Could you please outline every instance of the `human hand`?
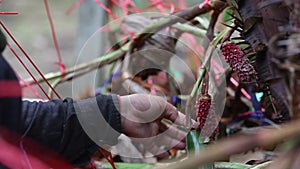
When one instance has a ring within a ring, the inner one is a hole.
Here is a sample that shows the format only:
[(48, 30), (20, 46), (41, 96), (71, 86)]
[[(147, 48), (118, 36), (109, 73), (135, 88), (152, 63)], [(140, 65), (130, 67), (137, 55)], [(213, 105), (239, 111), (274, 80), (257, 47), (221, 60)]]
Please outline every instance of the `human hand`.
[[(166, 101), (161, 97), (152, 95), (142, 94), (132, 94), (134, 95), (120, 96), (120, 108), (121, 116), (122, 132), (133, 140), (144, 144), (145, 148), (153, 154), (161, 158), (169, 156), (169, 153), (167, 152), (170, 148), (183, 149), (185, 148), (185, 137), (187, 133), (171, 125), (167, 125), (166, 123), (162, 123), (162, 119), (166, 119), (172, 122), (177, 125), (185, 125), (185, 115), (177, 111), (177, 109)], [(194, 120), (193, 123), (196, 127), (196, 123)], [(166, 147), (162, 150), (161, 147)]]

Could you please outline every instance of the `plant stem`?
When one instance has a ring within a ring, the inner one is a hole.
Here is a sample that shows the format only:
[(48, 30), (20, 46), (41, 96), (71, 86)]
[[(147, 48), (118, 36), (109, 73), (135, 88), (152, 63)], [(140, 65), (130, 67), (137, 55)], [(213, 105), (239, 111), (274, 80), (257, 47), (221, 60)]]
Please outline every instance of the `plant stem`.
[[(96, 69), (102, 66), (113, 62), (119, 59), (128, 51), (130, 43), (127, 43), (121, 48), (115, 51), (111, 52), (92, 61), (91, 62), (79, 64), (65, 70), (64, 75), (65, 73), (65, 76), (72, 74), (74, 75), (68, 76), (68, 79), (72, 79), (76, 73), (74, 73), (79, 71), (86, 70), (90, 70), (86, 72)], [(47, 80), (54, 80), (62, 77), (62, 73), (60, 72), (52, 72), (45, 75), (44, 75)], [(26, 79), (26, 81), (31, 85), (36, 83), (34, 81), (31, 77), (30, 79)], [(44, 82), (44, 79), (38, 77), (37, 82), (40, 83)]]
[(186, 126), (189, 130), (191, 127), (191, 101), (194, 97), (196, 93), (199, 89), (201, 83), (205, 74), (207, 73), (206, 69), (210, 62), (210, 58), (211, 58), (213, 52), (212, 48), (216, 47), (217, 44), (221, 41), (223, 36), (229, 31), (229, 29), (225, 29), (216, 36), (212, 41), (211, 46), (207, 49), (205, 57), (201, 67), (201, 71), (199, 74), (199, 76), (187, 101), (185, 112), (186, 116)]
[(190, 25), (186, 24), (176, 23), (178, 24), (174, 24), (172, 27), (177, 29), (181, 31), (181, 32), (188, 33), (195, 35), (195, 36), (204, 37), (206, 33), (206, 30), (201, 29), (195, 26)]
[(194, 85), (194, 86), (191, 93), (190, 94), (189, 98), (187, 99), (186, 110), (185, 108), (186, 120), (186, 125), (187, 129), (191, 129), (191, 102), (199, 88), (205, 74), (206, 70), (205, 68), (201, 68), (200, 71), (199, 76), (195, 84)]
[(136, 38), (132, 44), (131, 49), (132, 49), (140, 42), (150, 37), (155, 33), (161, 30), (162, 29), (167, 27), (176, 23), (184, 23), (191, 20), (197, 16), (203, 14), (207, 13), (214, 9), (222, 10), (226, 7), (227, 3), (220, 0), (213, 0), (209, 3), (211, 4), (206, 4), (201, 7), (203, 8), (199, 8), (199, 4), (192, 7), (185, 9), (167, 17), (162, 18), (148, 27), (147, 26), (144, 30), (137, 34)]

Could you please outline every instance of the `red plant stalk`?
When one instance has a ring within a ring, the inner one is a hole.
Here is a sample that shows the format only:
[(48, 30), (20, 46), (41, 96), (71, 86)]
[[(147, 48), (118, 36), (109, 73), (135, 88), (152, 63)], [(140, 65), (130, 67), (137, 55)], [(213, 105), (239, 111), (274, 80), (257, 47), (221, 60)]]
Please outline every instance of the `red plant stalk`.
[(65, 15), (69, 15), (72, 11), (79, 7), (85, 2), (88, 0), (80, 0), (76, 1), (76, 2), (71, 5), (73, 6), (71, 6), (66, 10)]
[[(13, 41), (18, 47), (25, 56), (35, 69), (42, 78), (55, 94), (59, 99), (61, 98), (59, 94), (56, 91), (45, 77), (43, 74), (33, 61), (21, 46), (17, 41), (12, 35), (3, 23), (0, 20), (0, 24), (2, 27)], [(25, 64), (24, 68), (27, 68)], [(47, 94), (45, 95), (48, 96), (49, 99), (49, 96)]]
[(162, 0), (150, 0), (150, 3), (155, 4), (157, 4), (155, 6), (161, 13), (165, 13), (166, 15), (167, 11), (164, 9), (163, 4), (164, 4)]
[(0, 12), (0, 15), (17, 15), (19, 13), (17, 12)]
[(107, 161), (109, 162), (113, 169), (117, 169), (113, 160), (112, 155), (110, 151), (108, 151), (108, 156), (106, 153), (100, 146), (98, 149), (98, 150)]
[(120, 20), (110, 9), (101, 2), (101, 0), (93, 0), (103, 9), (115, 20), (116, 20), (125, 31), (128, 32), (132, 39), (135, 39), (136, 37), (134, 33), (128, 30), (128, 29)]
[(51, 16), (49, 7), (48, 2), (48, 0), (44, 0), (44, 2), (47, 14), (48, 19), (50, 24), (52, 36), (56, 51), (57, 52), (58, 62), (56, 62), (54, 63), (59, 65), (62, 76), (63, 77), (64, 77), (65, 71), (65, 66), (63, 62), (62, 63), (62, 58), (59, 47), (56, 35), (55, 30), (54, 24)]
[(33, 86), (26, 81), (15, 71), (16, 76), (17, 74), (18, 79), (20, 79), (21, 83), (22, 83), (31, 90), (31, 91), (35, 96), (44, 101), (45, 100), (38, 92), (34, 87), (33, 89)]
[(132, 0), (127, 0), (127, 2), (131, 7), (133, 12), (140, 13), (142, 12), (139, 8), (138, 9)]
[(129, 5), (127, 0), (121, 0), (120, 2), (119, 0), (119, 5), (122, 9), (124, 16), (127, 16), (129, 13)]
[(11, 51), (19, 61), (22, 65), (32, 78), (44, 94), (49, 100), (51, 99), (46, 92), (38, 82), (29, 69), (17, 54), (14, 49), (13, 49), (9, 43), (7, 43), (7, 45)]

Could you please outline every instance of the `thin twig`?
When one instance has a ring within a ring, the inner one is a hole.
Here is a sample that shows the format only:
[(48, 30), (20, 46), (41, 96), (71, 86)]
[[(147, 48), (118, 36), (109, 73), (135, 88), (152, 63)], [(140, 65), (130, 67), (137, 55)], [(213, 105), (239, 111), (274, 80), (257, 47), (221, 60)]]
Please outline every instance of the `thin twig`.
[[(214, 36), (215, 25), (218, 19), (220, 12), (221, 11), (214, 11), (211, 18), (206, 35), (209, 41), (211, 42), (213, 40)], [(204, 95), (208, 95), (209, 85), (209, 77), (210, 67), (211, 57), (209, 57), (209, 64), (207, 64), (207, 69), (205, 77), (205, 80), (203, 84), (204, 90)], [(207, 49), (209, 44), (209, 43), (205, 44), (204, 49)]]
[(180, 31), (185, 33), (189, 33), (199, 37), (204, 37), (206, 32), (206, 30), (202, 29), (199, 28), (199, 27), (186, 24), (185, 24), (178, 23), (171, 26), (174, 28), (175, 28)]
[[(76, 72), (88, 69), (90, 71), (101, 67), (104, 65), (109, 64), (123, 57), (126, 52), (128, 51), (129, 43), (127, 43), (121, 48), (117, 50), (100, 57), (90, 62), (86, 63), (79, 64), (65, 70), (65, 76), (68, 76), (68, 78), (73, 78), (71, 77), (76, 74), (73, 73)], [(61, 72), (54, 72), (44, 75), (47, 80), (54, 80), (58, 78), (61, 78), (62, 75)], [(35, 84), (34, 80), (30, 78), (31, 79), (26, 79), (26, 80), (30, 85)], [(36, 80), (40, 83), (44, 82), (44, 79), (40, 78)], [(73, 74), (74, 75), (69, 75), (69, 74)]]
[(211, 18), (208, 29), (206, 35), (209, 40), (212, 41), (214, 37), (214, 31), (215, 25), (218, 19), (220, 12), (221, 11), (214, 11), (211, 17)]
[(133, 43), (132, 44), (131, 49), (135, 48), (135, 46), (146, 39), (150, 37), (157, 32), (164, 28), (172, 25), (176, 23), (184, 23), (189, 21), (196, 17), (196, 16), (207, 13), (214, 9), (222, 10), (227, 6), (226, 2), (219, 0), (213, 0), (209, 3), (211, 4), (205, 4), (200, 9), (198, 4), (192, 7), (185, 9), (167, 17), (162, 18), (148, 27), (146, 27), (142, 32), (138, 33)]
[(206, 96), (208, 95), (209, 85), (209, 70), (207, 71), (206, 72), (204, 80), (203, 87), (202, 85), (203, 90), (202, 94)]

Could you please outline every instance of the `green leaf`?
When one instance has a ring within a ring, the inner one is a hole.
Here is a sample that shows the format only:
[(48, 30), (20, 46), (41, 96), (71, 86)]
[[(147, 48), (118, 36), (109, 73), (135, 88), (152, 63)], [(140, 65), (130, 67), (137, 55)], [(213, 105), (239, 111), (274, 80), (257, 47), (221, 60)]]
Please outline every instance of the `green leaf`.
[(227, 27), (222, 31), (213, 39), (212, 43), (215, 48), (217, 45), (223, 38), (228, 32), (230, 29), (231, 28)]
[(245, 169), (251, 167), (251, 165), (244, 164), (240, 163), (224, 162), (215, 162), (214, 165), (215, 163), (215, 168), (218, 169)]
[(232, 18), (233, 12), (231, 9), (227, 8), (223, 10), (222, 14), (222, 18), (224, 22), (223, 24), (228, 24), (229, 26), (232, 22), (233, 16)]
[[(187, 150), (189, 155), (194, 154), (196, 155), (201, 153), (201, 150), (204, 149), (204, 145), (200, 137), (199, 132), (195, 130), (192, 130), (188, 132), (187, 137)], [(209, 164), (202, 166), (198, 167), (198, 169), (214, 169), (214, 164)]]
[(231, 6), (237, 9), (238, 8), (238, 4), (237, 4), (236, 0), (227, 0), (227, 3)]
[(200, 71), (199, 76), (194, 86), (190, 95), (191, 98), (193, 98), (198, 90), (199, 90), (200, 85), (203, 79), (206, 72), (206, 69), (204, 68), (200, 70), (201, 72)]
[(192, 130), (188, 132), (187, 137), (187, 147), (188, 153), (194, 152), (192, 153), (199, 154), (201, 150), (202, 148), (203, 150), (203, 143), (198, 132), (199, 131), (193, 130)]
[[(117, 169), (152, 169), (154, 166), (152, 164), (146, 163), (128, 163), (117, 162), (113, 163), (115, 164)], [(110, 169), (112, 169), (112, 165), (111, 167), (110, 163), (105, 163), (105, 165), (103, 166), (101, 166), (101, 168)]]

